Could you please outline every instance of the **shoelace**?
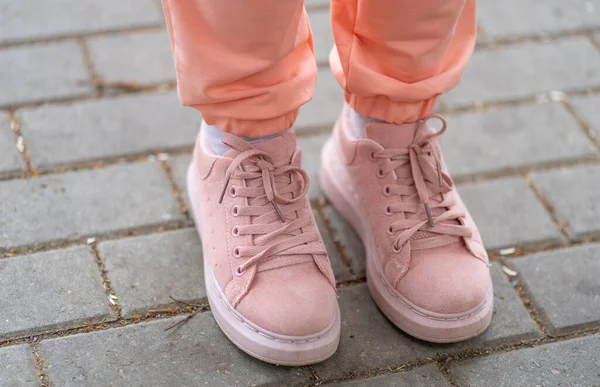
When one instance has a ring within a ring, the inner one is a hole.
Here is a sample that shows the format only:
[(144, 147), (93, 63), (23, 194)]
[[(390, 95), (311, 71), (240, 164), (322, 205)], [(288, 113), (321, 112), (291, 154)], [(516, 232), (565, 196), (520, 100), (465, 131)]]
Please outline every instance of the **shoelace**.
[[(397, 174), (395, 184), (384, 186), (384, 195), (399, 196), (399, 201), (386, 207), (386, 214), (391, 215), (398, 212), (404, 212), (406, 218), (391, 224), (388, 228), (388, 233), (392, 235), (400, 232), (393, 245), (394, 251), (399, 252), (402, 248), (417, 232), (421, 231), (435, 234), (431, 239), (415, 240), (413, 248), (427, 248), (445, 245), (456, 241), (456, 237), (471, 237), (472, 233), (467, 227), (462, 225), (462, 218), (467, 214), (456, 206), (454, 200), (448, 195), (444, 195), (453, 189), (453, 183), (450, 177), (442, 171), (440, 159), (430, 141), (446, 132), (446, 122), (441, 116), (433, 115), (417, 124), (422, 125), (430, 119), (435, 118), (439, 119), (443, 125), (439, 131), (423, 135), (417, 127), (417, 136), (409, 147), (404, 149), (387, 149), (372, 153), (371, 157), (375, 160), (387, 160), (377, 171), (379, 178), (391, 173)], [(411, 169), (404, 168), (408, 163)]]
[[(232, 207), (233, 216), (252, 216), (251, 224), (235, 226), (232, 231), (235, 236), (252, 235), (253, 246), (239, 246), (234, 248), (233, 254), (236, 258), (247, 259), (235, 269), (235, 273), (241, 276), (250, 266), (257, 266), (261, 261), (261, 269), (266, 270), (307, 261), (298, 256), (327, 255), (326, 251), (320, 242), (319, 233), (302, 230), (312, 223), (312, 219), (305, 207), (304, 199), (308, 191), (308, 175), (299, 167), (289, 164), (276, 166), (267, 153), (254, 147), (240, 138), (227, 133), (222, 142), (241, 153), (236, 156), (226, 171), (226, 180), (219, 201), (221, 203), (228, 187), (231, 195), (247, 198), (246, 205)], [(242, 179), (245, 183), (243, 187), (229, 186), (232, 178)]]

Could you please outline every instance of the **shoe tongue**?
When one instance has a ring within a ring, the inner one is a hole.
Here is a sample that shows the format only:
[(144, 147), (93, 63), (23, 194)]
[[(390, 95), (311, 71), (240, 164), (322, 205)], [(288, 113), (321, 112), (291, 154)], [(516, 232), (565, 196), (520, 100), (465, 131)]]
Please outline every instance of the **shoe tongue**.
[(292, 157), (297, 148), (296, 143), (296, 137), (294, 133), (283, 133), (283, 134), (269, 140), (253, 143), (252, 146), (267, 153), (271, 158), (274, 164), (278, 165), (290, 163)]
[(398, 125), (385, 123), (371, 123), (366, 126), (366, 136), (367, 138), (376, 142), (385, 148), (406, 148), (412, 144), (418, 129), (419, 123), (417, 122), (413, 122), (411, 123), (406, 123)]

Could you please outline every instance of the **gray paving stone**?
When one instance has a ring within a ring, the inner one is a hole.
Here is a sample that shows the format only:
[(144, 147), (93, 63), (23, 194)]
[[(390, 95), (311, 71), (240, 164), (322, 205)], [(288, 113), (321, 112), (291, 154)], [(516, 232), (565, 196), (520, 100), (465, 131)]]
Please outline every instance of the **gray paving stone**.
[(540, 310), (546, 326), (551, 333), (556, 334), (588, 327), (600, 324), (600, 288), (598, 278), (600, 271), (600, 244), (594, 244), (575, 247), (556, 251), (540, 253), (520, 258), (511, 259), (511, 263), (517, 270), (535, 306)]
[(328, 63), (329, 53), (334, 44), (334, 40), (332, 31), (329, 11), (325, 10), (321, 11), (317, 11), (309, 13), (309, 17), (315, 45), (315, 54), (317, 63), (327, 65)]
[(92, 90), (89, 84), (89, 78), (79, 46), (73, 42), (59, 42), (45, 45), (21, 46), (0, 50), (0, 86), (0, 105), (14, 105), (29, 102), (38, 102), (55, 98), (75, 97), (89, 94)]
[[(478, 2), (478, 21), (488, 37), (495, 38), (517, 37), (524, 36), (554, 34), (567, 31), (587, 29), (600, 27), (600, 0), (574, 0), (567, 2), (559, 0), (529, 0), (525, 1), (513, 0), (505, 0), (501, 2), (490, 0)], [(516, 8), (520, 12), (513, 12)]]
[(0, 368), (0, 379), (2, 386), (13, 387), (21, 386), (26, 387), (40, 386), (40, 381), (37, 373), (36, 362), (29, 345), (19, 345), (5, 348), (0, 348), (0, 364), (3, 364)]
[[(579, 115), (590, 127), (596, 134), (597, 138), (600, 138), (600, 111), (598, 108), (600, 105), (600, 95), (594, 96), (573, 98), (571, 102), (575, 110)], [(600, 42), (600, 35), (599, 40)]]
[(501, 101), (532, 97), (539, 93), (553, 90), (570, 91), (596, 87), (600, 86), (600, 53), (596, 50), (588, 39), (578, 38), (570, 38), (549, 42), (532, 42), (513, 46), (483, 49), (476, 51), (464, 76), (463, 83), (443, 97), (443, 101), (451, 107), (468, 106), (481, 101)]
[(117, 30), (122, 28), (155, 25), (162, 23), (162, 17), (156, 3), (151, 0), (130, 0), (126, 1), (114, 0), (88, 0), (84, 1), (72, 0), (62, 0), (58, 2), (48, 2), (44, 0), (30, 0), (26, 1), (11, 1), (3, 2), (0, 14), (0, 42), (12, 42), (110, 30)]
[(527, 105), (483, 112), (472, 112), (448, 116), (448, 131), (442, 138), (444, 149), (444, 156), (454, 177), (484, 173), (503, 172), (523, 167), (565, 161), (592, 158), (596, 152), (593, 145), (564, 107), (559, 102), (537, 105)]
[(168, 93), (133, 95), (104, 99), (79, 102), (69, 105), (52, 105), (20, 112), (19, 117), (22, 121), (22, 133), (26, 140), (33, 168), (42, 169), (78, 162), (87, 162), (100, 159), (112, 159), (129, 154), (136, 154), (167, 150), (193, 145), (201, 118), (195, 110), (182, 108), (177, 99), (176, 92)]
[(411, 338), (403, 333), (388, 321), (384, 315), (379, 311), (370, 296), (366, 284), (347, 287), (339, 290), (342, 321), (342, 328), (340, 344), (337, 352), (329, 359), (313, 366), (323, 380), (335, 379), (345, 377), (352, 373), (361, 373), (400, 364), (411, 360), (422, 359), (435, 354), (437, 350), (433, 345)]
[(175, 73), (168, 33), (162, 30), (128, 33), (121, 33), (91, 38), (88, 39), (88, 46), (95, 70), (103, 81), (112, 82), (120, 82), (140, 84), (156, 84), (175, 81)]
[(596, 335), (591, 337), (586, 337), (529, 348), (472, 359), (462, 362), (452, 363), (451, 371), (458, 385), (485, 387), (544, 386), (566, 386), (579, 387), (600, 385), (600, 375), (598, 371), (600, 354), (600, 336)]
[(119, 298), (119, 303), (122, 307), (122, 314), (127, 315), (152, 309), (160, 308), (174, 303), (170, 296), (177, 299), (194, 303), (206, 297), (203, 272), (202, 249), (198, 235), (195, 229), (188, 229), (174, 231), (111, 241), (103, 242), (98, 245), (99, 252), (105, 263), (112, 286)]
[(306, 384), (310, 381), (310, 373), (306, 367), (298, 368), (278, 367), (256, 360), (237, 349), (220, 331), (209, 312), (200, 314), (178, 328), (165, 332), (165, 328), (180, 320), (182, 317), (139, 324), (109, 330), (42, 341), (40, 353), (46, 359), (49, 379), (55, 386), (105, 385), (134, 386), (167, 386), (175, 384), (179, 386), (196, 386), (200, 385), (215, 386), (289, 385)]
[(333, 239), (332, 239), (322, 218), (314, 209), (313, 212), (319, 231), (323, 239), (332, 267), (335, 277), (337, 283), (345, 282), (353, 279), (349, 271), (343, 263), (343, 258), (339, 252)]
[(446, 386), (450, 386), (449, 382), (446, 380), (436, 364), (430, 364), (407, 371), (398, 373), (384, 375), (367, 379), (358, 380), (354, 380), (332, 385), (338, 387), (353, 387), (357, 386), (364, 387), (385, 387), (408, 386), (434, 386), (439, 387)]
[(302, 137), (298, 138), (298, 145), (302, 150), (302, 161), (303, 167), (309, 176), (309, 198), (312, 200), (318, 200), (322, 195), (319, 178), (321, 161), (321, 151), (327, 140), (330, 136), (330, 133), (306, 137)]
[(333, 239), (339, 243), (343, 248), (346, 255), (351, 260), (351, 266), (356, 278), (364, 278), (366, 275), (366, 270), (365, 251), (364, 246), (358, 235), (349, 223), (336, 211), (334, 207), (329, 204), (324, 207), (323, 213), (329, 223), (334, 230)]
[(332, 128), (339, 115), (343, 105), (344, 100), (343, 91), (329, 70), (330, 69), (323, 69), (318, 72), (318, 79), (313, 99), (301, 108), (298, 118), (294, 126), (297, 132), (313, 129), (319, 129)]
[(85, 321), (97, 321), (112, 318), (107, 297), (104, 292), (100, 273), (94, 257), (89, 247), (81, 246), (41, 253), (26, 256), (19, 256), (0, 260), (0, 272), (3, 278), (12, 280), (3, 281), (0, 290), (2, 297), (0, 312), (0, 338), (5, 337), (26, 335), (50, 329), (78, 325)]
[(184, 154), (182, 155), (178, 155), (170, 158), (170, 164), (172, 172), (173, 178), (175, 182), (181, 191), (181, 194), (185, 202), (187, 208), (190, 213), (192, 208), (190, 203), (189, 196), (187, 190), (187, 170), (192, 160), (192, 155), (188, 154)]
[(488, 250), (493, 250), (504, 247), (525, 246), (548, 243), (558, 243), (564, 241), (564, 237), (558, 230), (545, 210), (532, 191), (528, 188), (523, 180), (518, 178), (507, 178), (497, 180), (459, 186), (461, 196), (479, 228), (485, 245)]
[(600, 231), (600, 166), (585, 166), (574, 168), (568, 168), (533, 174), (532, 178), (534, 183), (542, 192), (544, 196), (548, 199), (560, 222), (566, 225), (568, 233), (575, 239), (584, 239), (590, 235), (597, 235)]
[(0, 177), (7, 176), (19, 171), (23, 171), (24, 163), (16, 147), (16, 138), (10, 127), (8, 118), (4, 113), (0, 113)]
[(8, 248), (54, 241), (81, 239), (86, 236), (95, 236), (127, 229), (134, 227), (153, 226), (183, 219), (171, 189), (171, 185), (158, 162), (150, 162), (114, 166), (98, 169), (43, 176), (38, 178), (0, 182), (0, 248)]

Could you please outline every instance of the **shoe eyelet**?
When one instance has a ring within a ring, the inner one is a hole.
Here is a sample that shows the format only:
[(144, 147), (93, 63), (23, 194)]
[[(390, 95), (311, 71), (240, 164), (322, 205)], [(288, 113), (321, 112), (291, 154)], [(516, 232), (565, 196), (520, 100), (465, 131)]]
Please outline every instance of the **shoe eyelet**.
[(371, 151), (368, 156), (369, 160), (374, 161), (375, 161), (375, 152), (373, 151)]
[(233, 256), (237, 258), (240, 258), (241, 257), (241, 253), (240, 248), (236, 246), (232, 251)]
[(386, 196), (391, 196), (391, 189), (390, 185), (385, 185), (383, 188), (383, 194)]
[(382, 178), (384, 177), (384, 173), (383, 169), (379, 168), (377, 171), (377, 173), (376, 173), (378, 178)]
[(239, 232), (239, 228), (238, 226), (234, 226), (232, 229), (232, 235), (236, 237), (240, 235)]
[(236, 217), (239, 215), (239, 207), (236, 205), (232, 207), (231, 211), (233, 216)]
[(384, 213), (388, 216), (390, 216), (394, 213), (391, 210), (391, 209), (390, 205), (386, 205), (384, 208)]
[(387, 229), (387, 231), (388, 235), (392, 235), (394, 234), (393, 229), (392, 225), (391, 227), (390, 225)]
[(244, 275), (245, 271), (243, 270), (242, 270), (241, 266), (237, 266), (234, 271), (234, 274), (239, 277)]
[(393, 251), (394, 253), (398, 253), (402, 250), (395, 245), (397, 244), (394, 244), (393, 247)]
[(229, 192), (230, 196), (232, 197), (236, 197), (236, 188), (235, 186), (231, 186)]

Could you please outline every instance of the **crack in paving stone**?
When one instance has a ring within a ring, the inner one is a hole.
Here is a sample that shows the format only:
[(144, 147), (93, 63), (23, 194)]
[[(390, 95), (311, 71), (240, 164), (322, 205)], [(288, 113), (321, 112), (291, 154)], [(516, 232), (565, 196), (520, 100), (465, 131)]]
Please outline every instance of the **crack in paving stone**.
[(168, 160), (170, 155), (166, 153), (164, 154), (160, 154), (157, 156), (159, 159), (162, 167), (171, 185), (172, 190), (176, 200), (179, 206), (180, 212), (184, 215), (187, 220), (192, 221), (190, 211), (187, 207), (183, 195), (184, 195), (182, 189), (178, 185), (175, 180), (171, 166)]
[(102, 259), (97, 247), (97, 243), (95, 238), (89, 238), (88, 243), (92, 239), (94, 240), (90, 243), (89, 243), (95, 257), (100, 273), (102, 280), (102, 284), (105, 292), (108, 298), (109, 305), (114, 316), (118, 319), (122, 319), (121, 312), (122, 308), (118, 301), (118, 297), (115, 290), (112, 288), (110, 279), (108, 277), (108, 272)]
[(546, 33), (518, 36), (514, 36), (502, 38), (488, 38), (486, 33), (478, 27), (478, 32), (484, 32), (483, 36), (476, 42), (476, 50), (481, 49), (492, 49), (530, 43), (543, 43), (559, 41), (563, 39), (567, 39), (575, 37), (586, 37), (590, 38), (596, 32), (600, 31), (600, 28), (595, 27), (550, 33)]
[(21, 129), (21, 123), (16, 117), (14, 111), (9, 111), (7, 116), (11, 130), (16, 137), (16, 146), (19, 153), (23, 159), (25, 163), (25, 175), (32, 175), (31, 160), (30, 156), (27, 151), (27, 144), (22, 134)]
[(549, 201), (532, 181), (531, 176), (527, 176), (525, 180), (526, 185), (531, 189), (546, 211), (555, 225), (559, 230), (567, 239), (571, 244), (573, 241), (573, 239), (568, 231), (567, 226), (559, 220), (556, 211)]
[(48, 379), (48, 376), (45, 369), (44, 364), (44, 358), (40, 355), (39, 350), (37, 344), (38, 341), (34, 338), (29, 344), (32, 352), (36, 360), (36, 366), (39, 378), (41, 383), (41, 387), (50, 387), (51, 385)]

